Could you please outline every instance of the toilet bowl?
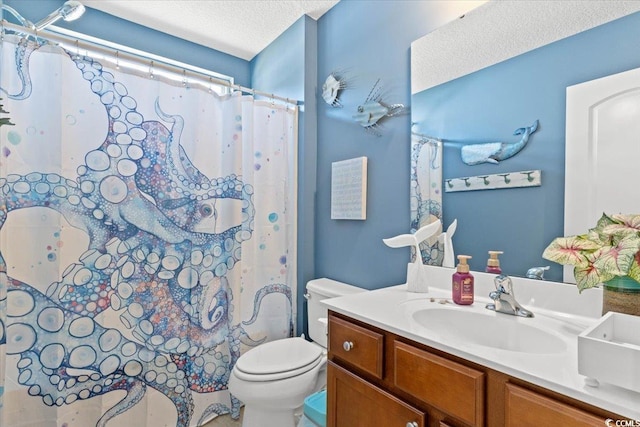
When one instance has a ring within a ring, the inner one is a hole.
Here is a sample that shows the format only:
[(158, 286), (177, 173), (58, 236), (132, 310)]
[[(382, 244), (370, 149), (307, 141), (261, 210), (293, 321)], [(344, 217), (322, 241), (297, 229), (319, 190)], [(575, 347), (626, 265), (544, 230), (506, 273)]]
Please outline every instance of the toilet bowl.
[(320, 347), (301, 338), (289, 338), (263, 344), (244, 354), (249, 359), (239, 360), (230, 375), (229, 388), (234, 395), (245, 404), (243, 419), (243, 427), (275, 426), (284, 427), (294, 427), (294, 411), (302, 405), (305, 397), (316, 391), (319, 386), (320, 371), (326, 370), (326, 352)]
[(307, 283), (305, 297), (308, 301), (309, 335), (313, 342), (308, 341), (300, 337), (280, 339), (263, 344), (249, 350), (238, 359), (231, 373), (228, 386), (231, 393), (245, 404), (242, 427), (295, 427), (294, 412), (304, 404), (304, 398), (326, 386), (327, 338), (327, 329), (326, 325), (327, 309), (319, 302), (324, 299), (365, 291), (363, 289), (328, 279), (316, 279)]

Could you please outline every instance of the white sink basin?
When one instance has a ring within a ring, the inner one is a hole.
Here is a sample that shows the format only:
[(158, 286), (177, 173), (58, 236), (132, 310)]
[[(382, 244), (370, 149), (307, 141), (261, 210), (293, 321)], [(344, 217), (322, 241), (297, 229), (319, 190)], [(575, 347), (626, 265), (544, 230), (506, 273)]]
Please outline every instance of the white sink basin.
[(533, 354), (551, 354), (566, 351), (566, 344), (563, 339), (542, 329), (526, 324), (534, 319), (516, 317), (489, 311), (485, 312), (469, 311), (463, 309), (437, 308), (421, 308), (412, 313), (412, 318), (418, 325), (436, 333), (445, 340), (451, 339), (464, 343), (477, 345), (496, 349)]

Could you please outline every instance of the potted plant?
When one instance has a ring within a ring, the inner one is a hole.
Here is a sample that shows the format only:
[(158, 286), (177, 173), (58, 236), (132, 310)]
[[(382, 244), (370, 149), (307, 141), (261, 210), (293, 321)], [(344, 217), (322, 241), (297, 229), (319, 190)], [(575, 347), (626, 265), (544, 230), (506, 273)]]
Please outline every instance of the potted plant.
[(544, 251), (543, 258), (565, 265), (574, 265), (574, 274), (579, 292), (603, 284), (604, 291), (603, 312), (614, 311), (640, 315), (640, 214), (617, 214), (613, 215), (603, 214), (594, 228), (581, 235), (555, 238)]

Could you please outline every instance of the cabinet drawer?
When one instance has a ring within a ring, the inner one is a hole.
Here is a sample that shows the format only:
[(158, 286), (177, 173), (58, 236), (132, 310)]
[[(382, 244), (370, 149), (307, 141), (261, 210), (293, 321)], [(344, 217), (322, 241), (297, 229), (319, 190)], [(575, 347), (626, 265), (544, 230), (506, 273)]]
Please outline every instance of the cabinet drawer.
[(392, 395), (360, 378), (335, 364), (330, 361), (328, 365), (327, 380), (328, 402), (327, 427), (374, 427), (401, 426), (426, 427), (426, 415), (418, 409), (398, 399)]
[(605, 419), (547, 397), (513, 384), (506, 384), (505, 393), (505, 427), (535, 427), (549, 425), (568, 427), (601, 427), (606, 425)]
[(484, 390), (485, 374), (481, 372), (457, 363), (429, 353), (407, 344), (398, 341), (394, 343), (394, 382), (397, 387), (426, 403), (467, 423), (474, 426), (484, 426)]
[(336, 317), (329, 316), (329, 350), (330, 354), (352, 365), (381, 379), (383, 375), (383, 352), (384, 336), (380, 334)]

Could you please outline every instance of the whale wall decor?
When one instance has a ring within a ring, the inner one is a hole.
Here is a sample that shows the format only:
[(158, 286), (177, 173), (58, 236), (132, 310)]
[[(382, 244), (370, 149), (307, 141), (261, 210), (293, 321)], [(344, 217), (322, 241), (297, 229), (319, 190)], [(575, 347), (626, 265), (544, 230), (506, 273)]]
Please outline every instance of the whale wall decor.
[(530, 137), (538, 129), (538, 119), (529, 127), (517, 128), (513, 135), (522, 135), (520, 141), (514, 143), (496, 142), (466, 145), (461, 148), (461, 153), (462, 161), (468, 165), (475, 165), (483, 163), (490, 163), (497, 164), (502, 161), (514, 156), (524, 149)]

